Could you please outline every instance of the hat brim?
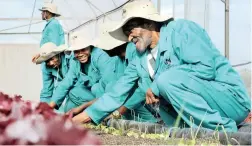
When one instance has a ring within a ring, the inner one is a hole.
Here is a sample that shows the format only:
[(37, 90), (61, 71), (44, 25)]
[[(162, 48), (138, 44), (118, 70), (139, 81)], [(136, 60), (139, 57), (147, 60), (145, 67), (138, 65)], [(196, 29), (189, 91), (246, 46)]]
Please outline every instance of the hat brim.
[(111, 50), (128, 42), (124, 41), (118, 40), (112, 37), (108, 34), (108, 37), (104, 38), (106, 37), (99, 38), (96, 43), (96, 47), (100, 48), (104, 50)]
[(67, 47), (62, 45), (58, 47), (52, 51), (52, 52), (45, 55), (41, 55), (38, 59), (36, 59), (35, 63), (38, 64), (40, 64), (46, 61), (59, 54), (65, 51), (67, 48)]
[(70, 46), (67, 50), (66, 48), (65, 52), (74, 51), (80, 50), (88, 47), (94, 46), (95, 48), (95, 45), (91, 44), (90, 45), (86, 45), (74, 46), (76, 45)]
[(37, 59), (35, 63), (38, 64), (40, 64), (48, 60), (57, 55), (61, 53), (61, 52), (57, 53), (51, 53), (45, 56), (41, 56)]
[(121, 41), (128, 41), (128, 37), (123, 33), (122, 27), (129, 21), (134, 18), (141, 18), (154, 21), (157, 22), (164, 22), (174, 17), (170, 16), (162, 16), (158, 14), (152, 14), (150, 15), (143, 16), (141, 15), (142, 16), (138, 15), (140, 16), (134, 15), (135, 16), (130, 16), (124, 19), (116, 25), (116, 26), (113, 30), (109, 31), (109, 34), (114, 38)]
[(61, 15), (62, 14), (55, 13), (50, 11), (46, 9), (38, 9), (41, 11), (49, 11), (49, 12), (54, 14), (55, 16), (56, 17), (60, 17)]

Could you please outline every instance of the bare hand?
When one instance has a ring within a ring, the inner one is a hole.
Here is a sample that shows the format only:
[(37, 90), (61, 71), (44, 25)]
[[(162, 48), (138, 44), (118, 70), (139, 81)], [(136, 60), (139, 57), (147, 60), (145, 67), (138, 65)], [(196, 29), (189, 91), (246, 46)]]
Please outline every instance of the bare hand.
[(155, 98), (155, 96), (150, 88), (149, 88), (146, 93), (146, 104), (151, 104), (159, 102), (159, 99)]
[(103, 121), (107, 122), (109, 120), (113, 118), (113, 115), (111, 113), (110, 115), (106, 117)]
[(82, 111), (79, 107), (75, 107), (77, 108), (74, 108), (70, 110), (65, 114), (68, 115), (72, 114), (73, 116), (78, 114)]
[(72, 118), (72, 120), (73, 122), (79, 124), (84, 123), (88, 123), (92, 120), (91, 119), (86, 112), (83, 112), (79, 114)]
[(36, 61), (40, 56), (40, 54), (37, 54), (32, 57), (32, 62), (35, 63), (36, 63)]
[(104, 121), (107, 121), (111, 119), (120, 119), (122, 115), (121, 114), (117, 109), (116, 111), (115, 111), (104, 119)]
[(57, 106), (55, 102), (50, 102), (49, 105), (50, 107), (55, 108)]

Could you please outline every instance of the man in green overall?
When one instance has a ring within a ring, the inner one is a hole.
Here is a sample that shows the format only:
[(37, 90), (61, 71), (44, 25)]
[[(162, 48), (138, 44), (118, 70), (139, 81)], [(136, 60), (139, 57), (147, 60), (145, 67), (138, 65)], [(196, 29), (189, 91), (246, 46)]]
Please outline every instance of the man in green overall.
[[(151, 77), (153, 82), (151, 83), (150, 88), (145, 88), (146, 96), (146, 103), (149, 104), (160, 102), (160, 113), (161, 117), (168, 126), (173, 126), (178, 116), (190, 127), (196, 127), (200, 125), (205, 128), (222, 130), (223, 126), (227, 132), (237, 132), (237, 125), (245, 119), (250, 111), (250, 107), (251, 103), (244, 85), (239, 75), (232, 67), (226, 58), (222, 56), (209, 37), (205, 30), (195, 23), (191, 21), (182, 19), (176, 21), (171, 17), (160, 16), (152, 2), (144, 0), (130, 2), (123, 7), (123, 19), (110, 33), (114, 38), (124, 41), (128, 40), (134, 43), (140, 55), (128, 66), (124, 74), (110, 92), (105, 93), (97, 102), (85, 110), (79, 118), (73, 120), (77, 122), (88, 122), (92, 120), (97, 124), (105, 117), (123, 104), (126, 99), (125, 97), (136, 81), (144, 83), (145, 79)], [(94, 112), (99, 112), (98, 116), (91, 114)], [(99, 107), (100, 102), (103, 103), (103, 107)]]
[[(57, 10), (57, 6), (55, 4), (51, 3), (45, 3), (43, 7), (40, 9), (42, 17), (42, 20), (44, 20), (47, 22), (43, 30), (41, 39), (40, 43), (40, 47), (44, 44), (49, 42), (53, 43), (57, 46), (65, 44), (65, 38), (63, 29), (61, 25), (57, 19), (55, 19), (55, 17), (59, 17), (60, 15)], [(39, 57), (39, 54), (37, 54), (33, 56), (32, 60), (35, 64), (37, 58)]]
[(40, 49), (40, 57), (34, 62), (37, 64), (45, 63), (42, 67), (42, 74), (43, 86), (40, 95), (40, 101), (49, 103), (51, 96), (52, 98), (53, 93), (59, 82), (61, 82), (64, 78), (68, 71), (69, 63), (70, 59), (66, 57), (64, 52), (68, 47), (65, 45), (60, 45), (58, 48), (54, 43), (48, 42), (50, 43), (45, 43)]
[(95, 85), (99, 82), (104, 78), (106, 78), (107, 72), (113, 70), (113, 62), (109, 56), (102, 50), (98, 48), (94, 47), (94, 45), (90, 39), (85, 38), (78, 36), (73, 37), (72, 45), (65, 51), (73, 51), (74, 57), (70, 63), (68, 72), (66, 76), (59, 84), (55, 90), (49, 105), (54, 108), (60, 107), (66, 98), (66, 101), (64, 107), (64, 113), (72, 109), (92, 100), (96, 97), (92, 91), (97, 90), (97, 88), (93, 89)]

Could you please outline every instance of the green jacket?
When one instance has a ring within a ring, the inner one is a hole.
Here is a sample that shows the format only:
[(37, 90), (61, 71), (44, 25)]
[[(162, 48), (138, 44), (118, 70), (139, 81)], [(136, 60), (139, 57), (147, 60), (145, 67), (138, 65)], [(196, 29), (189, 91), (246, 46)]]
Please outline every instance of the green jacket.
[(42, 34), (42, 38), (40, 43), (40, 47), (44, 44), (50, 42), (51, 42), (57, 45), (58, 46), (64, 44), (65, 44), (65, 39), (64, 32), (61, 25), (60, 25), (59, 21), (54, 18), (50, 18), (52, 19), (49, 19), (43, 30)]
[[(102, 50), (98, 48), (93, 48), (91, 52), (91, 56), (90, 61), (89, 63), (82, 65), (81, 64), (76, 58), (71, 59), (69, 70), (67, 74), (63, 80), (58, 86), (55, 91), (55, 92), (52, 97), (52, 101), (56, 103), (59, 107), (61, 105), (64, 99), (69, 92), (71, 92), (71, 89), (75, 87), (76, 86), (83, 86), (91, 90), (92, 86), (107, 75), (107, 71), (112, 71), (111, 67), (113, 67), (110, 57)], [(74, 90), (74, 91), (75, 92), (70, 94), (72, 95), (85, 98), (85, 95), (78, 95), (82, 92)], [(84, 67), (87, 68), (87, 73), (83, 73)], [(81, 88), (78, 88), (78, 90), (81, 90)]]
[[(155, 81), (162, 73), (172, 68), (176, 67), (186, 71), (191, 72), (196, 76), (204, 80), (211, 80), (232, 86), (232, 90), (240, 95), (239, 99), (241, 104), (248, 108), (250, 107), (250, 101), (247, 93), (239, 75), (234, 70), (226, 59), (221, 55), (217, 49), (212, 43), (206, 32), (203, 32), (197, 24), (191, 21), (180, 19), (163, 25), (160, 32), (160, 39), (158, 45), (158, 53), (156, 61), (155, 78), (153, 84), (149, 75), (146, 58), (148, 53), (137, 54), (133, 61), (132, 60), (124, 72), (124, 76), (119, 79), (114, 87), (100, 98), (91, 106), (85, 110), (88, 114), (93, 112), (98, 113), (89, 117), (96, 123), (100, 123), (102, 119), (121, 106), (126, 100), (130, 90), (137, 84), (142, 91), (146, 92), (150, 86), (155, 95), (160, 95)], [(102, 104), (104, 106), (98, 106)]]
[(42, 66), (42, 76), (43, 86), (40, 94), (40, 98), (48, 98), (48, 99), (52, 97), (55, 87), (63, 80), (66, 75), (68, 71), (70, 58), (69, 57), (68, 59), (64, 53), (61, 53), (60, 58), (61, 56), (61, 64), (59, 70), (52, 68), (48, 68), (44, 63)]

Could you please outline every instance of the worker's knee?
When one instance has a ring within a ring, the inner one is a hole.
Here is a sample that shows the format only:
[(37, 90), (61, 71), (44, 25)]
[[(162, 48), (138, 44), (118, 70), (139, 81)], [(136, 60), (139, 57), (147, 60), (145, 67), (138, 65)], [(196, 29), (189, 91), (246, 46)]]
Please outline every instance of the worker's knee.
[(95, 94), (97, 91), (99, 87), (99, 83), (94, 84), (91, 88), (91, 92), (95, 95)]
[(184, 83), (188, 81), (189, 77), (187, 72), (180, 70), (173, 68), (175, 69), (170, 69), (162, 73), (158, 78), (156, 82), (157, 83), (157, 87), (162, 91), (163, 90), (167, 90), (167, 89), (180, 86)]
[(96, 97), (100, 97), (104, 94), (105, 90), (105, 89), (102, 88), (100, 84), (101, 83), (97, 83), (95, 84), (91, 87), (91, 91)]

